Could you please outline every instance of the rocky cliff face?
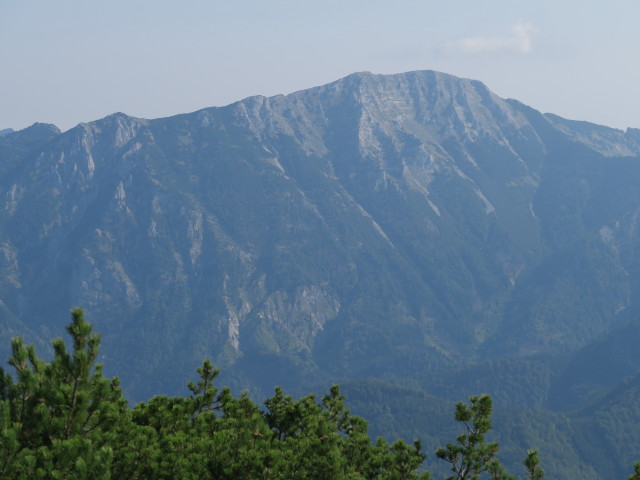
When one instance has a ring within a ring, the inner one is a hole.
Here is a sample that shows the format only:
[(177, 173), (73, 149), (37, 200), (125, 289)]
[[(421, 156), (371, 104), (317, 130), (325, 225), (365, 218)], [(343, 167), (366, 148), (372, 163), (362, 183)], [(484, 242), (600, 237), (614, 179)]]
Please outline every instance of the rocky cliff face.
[(639, 195), (635, 189), (640, 173), (638, 135), (541, 114), (517, 102), (499, 98), (478, 82), (429, 71), (387, 76), (358, 73), (331, 84), (285, 96), (249, 98), (231, 105), (158, 120), (141, 120), (118, 114), (61, 133), (51, 126), (39, 125), (0, 136), (0, 263), (0, 313), (3, 336), (22, 334), (37, 342), (61, 330), (70, 307), (81, 304), (104, 337), (103, 349), (110, 372), (118, 374), (135, 397), (176, 389), (203, 357), (211, 357), (237, 385), (259, 388), (332, 378), (367, 376), (404, 379), (426, 386), (432, 374), (475, 358), (575, 351), (637, 312)]

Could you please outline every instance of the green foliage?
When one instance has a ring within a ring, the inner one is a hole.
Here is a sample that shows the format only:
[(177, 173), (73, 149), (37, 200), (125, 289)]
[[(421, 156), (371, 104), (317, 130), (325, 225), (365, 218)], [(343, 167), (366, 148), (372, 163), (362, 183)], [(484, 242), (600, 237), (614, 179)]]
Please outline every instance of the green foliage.
[(15, 378), (0, 369), (0, 477), (10, 479), (34, 478), (39, 479), (199, 479), (204, 478), (281, 480), (295, 478), (315, 479), (428, 480), (428, 473), (418, 473), (425, 456), (418, 441), (412, 447), (401, 440), (389, 445), (382, 438), (372, 445), (365, 420), (350, 414), (338, 387), (334, 385), (318, 404), (312, 394), (295, 401), (277, 387), (274, 396), (264, 402), (266, 410), (262, 411), (245, 393), (235, 398), (227, 387), (220, 390), (213, 384), (219, 373), (207, 359), (197, 371), (199, 378), (187, 385), (192, 395), (185, 397), (156, 396), (129, 409), (116, 380), (103, 379), (101, 365), (95, 364), (101, 339), (84, 319), (82, 309), (72, 310), (72, 320), (67, 329), (74, 346), (70, 353), (62, 339), (53, 340), (54, 358), (49, 362), (38, 359), (33, 346), (25, 346), (20, 338), (12, 341), (13, 353), (9, 361), (15, 372)]
[(308, 395), (295, 402), (291, 396), (285, 396), (281, 388), (276, 388), (274, 396), (264, 402), (266, 407), (265, 420), (279, 442), (280, 451), (287, 460), (281, 467), (283, 472), (289, 472), (282, 478), (361, 478), (386, 480), (399, 479), (429, 479), (428, 473), (417, 474), (418, 470), (425, 457), (418, 442), (411, 446), (400, 440), (390, 445), (383, 439), (379, 439), (375, 445), (371, 445), (366, 421), (350, 414), (349, 410), (345, 408), (345, 400), (338, 387), (334, 385), (322, 399), (321, 404), (316, 404), (314, 395)]
[(527, 470), (528, 474), (528, 480), (542, 480), (544, 475), (544, 470), (540, 467), (540, 463), (537, 450), (527, 450), (527, 456), (523, 462)]
[(103, 377), (101, 365), (95, 365), (101, 336), (92, 333), (92, 326), (85, 321), (81, 309), (73, 309), (72, 320), (66, 329), (73, 339), (73, 352), (69, 354), (62, 339), (53, 340), (54, 358), (49, 364), (38, 358), (34, 346), (25, 346), (20, 338), (12, 340), (12, 355), (8, 363), (15, 369), (15, 381), (2, 372), (1, 398), (2, 446), (0, 453), (0, 478), (109, 478), (114, 453), (112, 447), (118, 435), (119, 426), (127, 419), (126, 401), (122, 396), (117, 379), (109, 380)]
[(455, 420), (465, 425), (465, 431), (457, 437), (456, 444), (448, 444), (443, 448), (439, 448), (436, 452), (436, 456), (451, 464), (451, 470), (455, 473), (447, 480), (462, 480), (467, 479), (478, 480), (483, 472), (487, 472), (491, 478), (505, 480), (514, 478), (504, 472), (504, 469), (497, 459), (498, 446), (497, 442), (485, 443), (485, 435), (491, 428), (492, 399), (488, 395), (470, 396), (470, 405), (460, 402), (456, 403)]
[[(68, 350), (62, 338), (52, 341), (54, 357), (48, 362), (38, 358), (34, 346), (25, 346), (20, 338), (12, 339), (11, 376), (0, 369), (0, 478), (15, 479), (242, 479), (286, 480), (300, 478), (315, 480), (433, 480), (432, 476), (421, 468), (426, 458), (419, 440), (410, 445), (401, 439), (391, 443), (380, 437), (372, 444), (366, 421), (351, 413), (338, 386), (334, 385), (318, 402), (313, 394), (295, 399), (278, 387), (261, 409), (245, 392), (235, 398), (228, 387), (218, 389), (214, 384), (220, 372), (206, 359), (197, 371), (198, 379), (188, 383), (189, 397), (156, 396), (129, 409), (116, 379), (103, 378), (101, 365), (95, 363), (99, 351), (100, 337), (84, 319), (83, 311), (78, 308), (72, 311), (72, 320), (66, 329), (72, 340), (72, 351)], [(464, 431), (451, 443), (436, 451), (436, 456), (449, 464), (453, 474), (447, 480), (512, 479), (497, 458), (498, 443), (484, 441), (491, 428), (492, 398), (485, 394), (456, 404), (455, 419), (464, 426)], [(543, 480), (543, 474), (537, 450), (529, 450), (524, 461), (528, 480)], [(631, 480), (640, 480), (640, 463), (636, 463)]]

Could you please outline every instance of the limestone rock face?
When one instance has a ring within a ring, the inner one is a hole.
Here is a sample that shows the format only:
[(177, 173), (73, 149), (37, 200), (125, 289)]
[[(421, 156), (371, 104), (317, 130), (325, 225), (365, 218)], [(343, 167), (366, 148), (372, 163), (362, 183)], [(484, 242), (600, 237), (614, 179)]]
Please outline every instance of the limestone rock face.
[(119, 113), (62, 133), (53, 126), (38, 124), (19, 132), (3, 131), (0, 140), (0, 330), (40, 342), (60, 332), (71, 307), (81, 305), (102, 336), (108, 373), (119, 375), (133, 398), (180, 390), (185, 377), (207, 356), (223, 369), (227, 382), (259, 391), (276, 384), (295, 386), (327, 379), (367, 376), (398, 379), (426, 386), (434, 375), (476, 359), (510, 355), (520, 357), (577, 350), (639, 312), (640, 259), (637, 248), (640, 208), (640, 137), (635, 130), (626, 132), (542, 114), (515, 101), (500, 99), (479, 82), (430, 71), (392, 75), (354, 74), (330, 84), (284, 96), (248, 98), (230, 105), (162, 119), (142, 120)]

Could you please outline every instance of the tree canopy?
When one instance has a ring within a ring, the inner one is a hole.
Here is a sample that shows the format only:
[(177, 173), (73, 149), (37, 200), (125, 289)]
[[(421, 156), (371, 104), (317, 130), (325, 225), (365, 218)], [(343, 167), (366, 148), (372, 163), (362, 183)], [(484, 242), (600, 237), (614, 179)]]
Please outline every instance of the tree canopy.
[[(236, 397), (225, 387), (220, 389), (214, 384), (219, 372), (207, 359), (197, 370), (197, 380), (188, 383), (189, 395), (182, 397), (156, 396), (131, 408), (123, 395), (117, 378), (104, 378), (102, 365), (96, 363), (101, 339), (85, 319), (82, 309), (76, 308), (66, 329), (74, 346), (70, 352), (61, 338), (53, 340), (53, 359), (47, 362), (37, 357), (33, 345), (25, 346), (21, 338), (12, 339), (11, 375), (0, 369), (0, 479), (210, 479), (427, 480), (433, 479), (423, 466), (426, 456), (419, 441), (409, 444), (402, 439), (391, 443), (381, 437), (372, 443), (366, 420), (351, 414), (337, 384), (318, 400), (312, 393), (296, 400), (277, 386), (273, 395), (259, 407), (245, 392)], [(491, 427), (492, 400), (487, 394), (456, 404), (455, 419), (463, 425), (463, 431), (454, 442), (437, 450), (435, 456), (451, 464), (451, 480), (490, 478), (511, 479), (497, 459), (498, 444), (484, 440)], [(530, 450), (524, 462), (530, 480), (542, 480), (543, 474), (536, 450)], [(630, 479), (640, 478), (639, 462)]]

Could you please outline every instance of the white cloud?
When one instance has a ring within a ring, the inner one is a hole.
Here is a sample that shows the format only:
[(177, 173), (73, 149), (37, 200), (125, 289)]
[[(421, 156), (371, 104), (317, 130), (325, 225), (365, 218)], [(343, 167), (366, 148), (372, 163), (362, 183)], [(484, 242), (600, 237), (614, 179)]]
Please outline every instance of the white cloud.
[(454, 42), (447, 43), (445, 47), (446, 52), (453, 54), (480, 54), (503, 53), (514, 53), (524, 55), (530, 53), (533, 49), (532, 36), (536, 31), (535, 27), (531, 24), (520, 21), (510, 28), (510, 35), (493, 37), (485, 36), (468, 37)]

